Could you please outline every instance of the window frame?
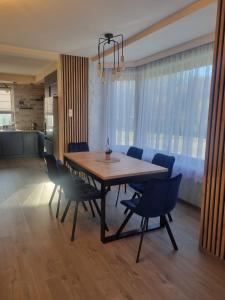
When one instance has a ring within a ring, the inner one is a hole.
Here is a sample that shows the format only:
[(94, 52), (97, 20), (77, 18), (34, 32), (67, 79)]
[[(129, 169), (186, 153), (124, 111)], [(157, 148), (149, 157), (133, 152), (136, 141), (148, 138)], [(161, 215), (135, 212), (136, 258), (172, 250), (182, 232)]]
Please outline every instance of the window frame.
[[(13, 125), (14, 121), (14, 116), (13, 101), (12, 96), (13, 98), (12, 92), (12, 88), (10, 87), (0, 87), (0, 90), (9, 90), (10, 96), (9, 95), (10, 99), (10, 104), (11, 110), (1, 110), (1, 107), (0, 110), (0, 116), (3, 115), (11, 115), (10, 121), (9, 124), (4, 124), (0, 123), (0, 128), (4, 128), (5, 126), (8, 127)], [(0, 102), (1, 100), (1, 92), (0, 94)]]

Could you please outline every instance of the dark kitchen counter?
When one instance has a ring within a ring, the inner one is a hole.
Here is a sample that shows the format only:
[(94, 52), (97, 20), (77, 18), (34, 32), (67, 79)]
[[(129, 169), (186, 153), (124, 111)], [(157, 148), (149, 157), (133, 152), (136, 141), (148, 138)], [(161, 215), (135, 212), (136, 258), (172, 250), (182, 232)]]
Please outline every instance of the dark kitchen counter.
[(41, 157), (44, 149), (44, 144), (43, 139), (44, 133), (36, 130), (2, 130), (0, 133), (0, 158), (2, 159), (6, 158), (33, 157)]

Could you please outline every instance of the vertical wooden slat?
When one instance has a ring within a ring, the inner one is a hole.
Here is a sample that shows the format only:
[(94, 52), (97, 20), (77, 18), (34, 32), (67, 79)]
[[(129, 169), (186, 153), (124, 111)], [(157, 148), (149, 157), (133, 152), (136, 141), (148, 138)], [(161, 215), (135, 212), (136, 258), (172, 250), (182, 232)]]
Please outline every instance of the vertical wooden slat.
[[(208, 247), (212, 248), (212, 251), (215, 251), (215, 246), (216, 232), (217, 222), (213, 221), (217, 219), (217, 215), (218, 209), (220, 188), (221, 172), (221, 167), (220, 169), (222, 158), (220, 154), (221, 152), (221, 146), (223, 146), (220, 137), (221, 131), (223, 131), (222, 117), (223, 111), (223, 97), (224, 93), (223, 91), (224, 73), (223, 71), (225, 67), (225, 61), (222, 57), (223, 52), (224, 36), (224, 21), (222, 26), (220, 28), (220, 44), (222, 41), (222, 45), (219, 49), (218, 61), (220, 61), (220, 68), (218, 68), (218, 73), (216, 74), (216, 78), (215, 82), (216, 86), (214, 98), (218, 99), (217, 104), (217, 108), (215, 116), (215, 129), (214, 133), (215, 137), (214, 140), (213, 159), (213, 163), (212, 178), (213, 178), (211, 190), (211, 198), (214, 198), (214, 201), (211, 202), (210, 216), (209, 220), (210, 224), (208, 238)], [(225, 2), (221, 8), (224, 12), (225, 6)], [(223, 18), (224, 20), (224, 13)]]
[(214, 58), (211, 93), (210, 100), (209, 115), (207, 141), (204, 180), (202, 197), (201, 234), (200, 245), (206, 252), (224, 259), (225, 255), (225, 206), (224, 202), (225, 194), (225, 129), (225, 92), (224, 88), (225, 82), (225, 0), (219, 0), (218, 9), (215, 44), (214, 51)]
[[(207, 168), (206, 177), (206, 181), (208, 184), (206, 186), (206, 194), (205, 196), (207, 200), (210, 196), (211, 190), (211, 184), (209, 184), (209, 183), (213, 178), (212, 174), (213, 168), (212, 169), (213, 157), (213, 151), (215, 143), (214, 140), (214, 131), (210, 129), (215, 127), (215, 126), (217, 111), (217, 107), (218, 103), (213, 99), (217, 99), (214, 96), (215, 91), (218, 91), (217, 84), (218, 86), (219, 82), (215, 80), (218, 68), (220, 68), (220, 65), (218, 59), (218, 52), (219, 46), (218, 44), (219, 40), (216, 36), (215, 42), (214, 57), (214, 69), (212, 79), (211, 100), (209, 113), (210, 119), (209, 125), (208, 128), (208, 136), (207, 140), (209, 141), (210, 139), (210, 143), (207, 143), (206, 158), (206, 164)], [(204, 228), (204, 233), (209, 227), (209, 218), (211, 206), (211, 203), (208, 201), (206, 201), (205, 209)], [(203, 236), (203, 244), (205, 248), (207, 246), (209, 234)], [(218, 15), (217, 24), (217, 29), (220, 19), (220, 15)]]
[[(87, 111), (88, 99), (88, 58), (77, 57), (73, 56), (65, 55), (61, 55), (60, 62), (61, 60), (61, 64), (62, 92), (62, 97), (64, 112), (64, 150), (66, 153), (69, 142), (73, 142), (88, 141), (88, 109)], [(69, 117), (69, 109), (72, 109), (73, 114), (72, 118)]]

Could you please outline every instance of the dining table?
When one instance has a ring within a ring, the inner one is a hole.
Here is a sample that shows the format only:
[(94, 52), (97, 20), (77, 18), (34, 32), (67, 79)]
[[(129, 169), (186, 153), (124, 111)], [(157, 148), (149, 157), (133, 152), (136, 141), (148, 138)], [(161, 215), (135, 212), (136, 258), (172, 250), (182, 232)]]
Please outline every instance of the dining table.
[[(102, 243), (108, 243), (119, 239), (141, 234), (141, 229), (130, 230), (119, 234), (115, 233), (106, 236), (106, 195), (112, 186), (123, 184), (147, 182), (152, 178), (164, 178), (168, 171), (166, 168), (156, 165), (146, 161), (133, 158), (122, 153), (114, 152), (107, 156), (104, 152), (78, 152), (64, 153), (64, 163), (67, 164), (73, 168), (80, 170), (98, 182), (100, 186), (101, 200), (101, 215), (100, 238)], [(149, 224), (147, 231), (157, 230), (163, 227), (165, 225), (160, 221), (156, 224)]]

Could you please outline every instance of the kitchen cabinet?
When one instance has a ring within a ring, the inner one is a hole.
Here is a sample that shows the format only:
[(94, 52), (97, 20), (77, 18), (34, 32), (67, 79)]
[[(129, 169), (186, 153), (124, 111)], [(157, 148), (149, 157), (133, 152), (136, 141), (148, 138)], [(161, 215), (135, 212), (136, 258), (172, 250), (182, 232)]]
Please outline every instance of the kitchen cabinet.
[(24, 133), (23, 136), (23, 155), (26, 156), (38, 156), (38, 133)]
[(15, 132), (3, 132), (5, 133), (1, 133), (0, 138), (1, 147), (2, 151), (2, 156), (21, 156), (23, 153), (23, 142), (21, 134), (19, 134)]
[(10, 132), (3, 131), (5, 132), (0, 132), (0, 158), (2, 159), (6, 158), (33, 157), (38, 157), (41, 150), (40, 151), (39, 142), (39, 132), (35, 131), (8, 131)]

